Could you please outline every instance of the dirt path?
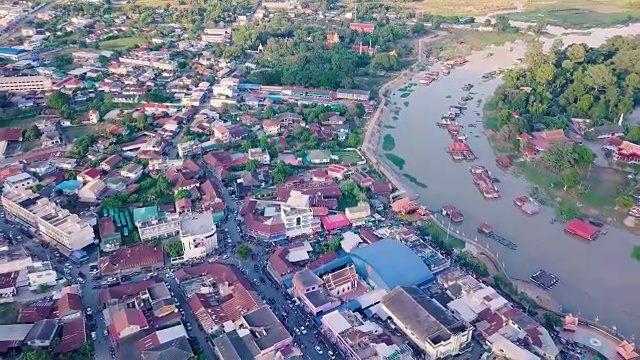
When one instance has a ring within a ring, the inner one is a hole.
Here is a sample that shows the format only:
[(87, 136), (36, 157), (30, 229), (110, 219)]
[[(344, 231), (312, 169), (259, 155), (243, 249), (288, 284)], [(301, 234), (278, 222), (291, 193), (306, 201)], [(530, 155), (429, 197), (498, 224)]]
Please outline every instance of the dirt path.
[(514, 279), (513, 282), (516, 286), (518, 290), (527, 294), (527, 295), (538, 303), (539, 306), (545, 309), (557, 312), (561, 312), (561, 307), (559, 303), (549, 294), (549, 292), (527, 281), (516, 279)]

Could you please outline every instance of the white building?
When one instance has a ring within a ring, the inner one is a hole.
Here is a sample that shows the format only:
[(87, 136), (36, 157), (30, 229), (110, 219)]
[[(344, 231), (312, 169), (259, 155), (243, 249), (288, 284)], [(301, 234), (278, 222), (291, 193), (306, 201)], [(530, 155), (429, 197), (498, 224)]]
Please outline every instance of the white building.
[(270, 163), (271, 159), (268, 151), (263, 150), (260, 148), (253, 148), (248, 150), (248, 158), (251, 160), (256, 160), (260, 163), (266, 165)]
[(145, 222), (138, 222), (137, 225), (141, 241), (146, 241), (154, 239), (159, 239), (174, 236), (180, 233), (181, 225), (179, 214), (168, 214), (164, 217), (160, 218), (154, 218)]
[(7, 244), (2, 244), (0, 247), (0, 274), (2, 274), (14, 272), (18, 272), (24, 269), (33, 263), (32, 259), (24, 248), (19, 246), (11, 246)]
[(399, 286), (383, 297), (381, 304), (383, 309), (390, 317), (399, 329), (415, 344), (424, 351), (429, 359), (439, 359), (451, 357), (465, 351), (467, 345), (471, 342), (473, 329), (469, 324), (454, 317), (449, 312), (434, 300), (430, 298), (417, 287)]
[(230, 42), (231, 38), (232, 28), (205, 28), (202, 37), (202, 42), (209, 43), (226, 43)]
[(203, 258), (218, 248), (216, 227), (211, 210), (203, 213), (190, 215), (181, 221), (181, 226), (180, 233), (184, 251), (184, 259)]
[(37, 290), (41, 286), (52, 286), (56, 285), (56, 279), (57, 275), (50, 261), (44, 261), (42, 262), (36, 262), (27, 267), (27, 273), (29, 281), (29, 290)]
[(17, 221), (27, 226), (48, 240), (69, 250), (78, 250), (83, 248), (94, 242), (95, 238), (92, 226), (84, 220), (64, 209), (28, 189), (20, 189), (18, 190), (5, 192), (2, 197), (2, 203), (8, 217)]
[(19, 76), (17, 77), (0, 77), (0, 92), (26, 92), (34, 90), (37, 91), (46, 91), (52, 89), (52, 83), (50, 79), (43, 76)]
[(281, 205), (281, 216), (286, 228), (286, 235), (291, 238), (302, 235), (313, 233), (312, 227), (313, 217), (313, 212), (310, 206), (309, 196), (295, 190), (290, 193), (289, 198), (286, 203)]
[(29, 174), (24, 172), (13, 175), (9, 176), (5, 179), (4, 186), (5, 190), (12, 191), (22, 189), (29, 188), (33, 186), (39, 182)]

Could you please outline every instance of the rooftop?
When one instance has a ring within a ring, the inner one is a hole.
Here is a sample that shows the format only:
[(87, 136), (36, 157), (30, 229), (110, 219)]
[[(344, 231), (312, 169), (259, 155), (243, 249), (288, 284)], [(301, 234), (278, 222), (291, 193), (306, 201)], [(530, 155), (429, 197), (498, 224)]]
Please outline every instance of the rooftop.
[(389, 313), (399, 320), (401, 326), (405, 328), (419, 338), (426, 340), (435, 345), (449, 340), (452, 335), (466, 331), (469, 326), (462, 321), (455, 319), (450, 313), (416, 287), (399, 286), (383, 297), (382, 303)]
[(98, 262), (100, 271), (102, 275), (108, 275), (117, 273), (121, 271), (131, 270), (146, 267), (162, 265), (164, 262), (164, 254), (162, 246), (154, 247), (144, 244), (140, 244), (130, 247), (120, 248), (109, 255), (101, 257)]
[(211, 232), (216, 230), (216, 226), (213, 219), (213, 215), (211, 211), (207, 211), (202, 213), (196, 213), (191, 216), (184, 218), (181, 222), (181, 231), (183, 235), (189, 235), (194, 236), (203, 235)]

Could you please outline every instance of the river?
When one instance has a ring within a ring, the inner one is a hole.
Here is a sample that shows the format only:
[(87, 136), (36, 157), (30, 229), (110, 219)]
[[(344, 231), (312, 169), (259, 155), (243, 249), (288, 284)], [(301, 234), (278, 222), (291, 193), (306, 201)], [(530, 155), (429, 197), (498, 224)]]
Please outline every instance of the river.
[[(526, 279), (540, 268), (559, 276), (561, 282), (550, 293), (562, 305), (564, 310), (618, 329), (625, 336), (640, 335), (640, 307), (636, 304), (640, 292), (640, 264), (629, 256), (634, 245), (640, 245), (640, 239), (621, 229), (613, 229), (595, 241), (587, 243), (565, 235), (562, 224), (550, 224), (549, 220), (554, 217), (554, 209), (544, 207), (538, 216), (528, 217), (515, 208), (512, 201), (515, 197), (529, 194), (530, 185), (525, 180), (501, 171), (495, 164), (495, 157), (486, 138), (482, 133), (481, 119), (482, 105), (478, 106), (476, 100), (486, 101), (500, 84), (499, 79), (483, 83), (480, 78), (486, 72), (499, 67), (510, 67), (514, 59), (524, 56), (525, 44), (512, 44), (514, 52), (509, 52), (507, 46), (497, 47), (474, 53), (464, 67), (452, 70), (451, 75), (442, 78), (428, 87), (413, 87), (414, 91), (408, 98), (400, 98), (401, 92), (391, 88), (388, 106), (393, 109), (393, 102), (400, 108), (399, 119), (394, 121), (389, 111), (382, 112), (382, 123), (396, 128), (381, 127), (381, 134), (391, 134), (395, 139), (396, 147), (392, 152), (407, 161), (403, 170), (397, 172), (411, 174), (427, 185), (426, 190), (407, 183), (407, 187), (420, 196), (418, 201), (435, 210), (446, 204), (452, 204), (460, 208), (465, 216), (464, 223), (454, 229), (474, 238), (478, 224), (485, 221), (492, 225), (495, 231), (518, 244), (518, 250), (511, 251), (486, 238), (478, 237), (504, 264), (511, 278)], [(454, 163), (446, 149), (451, 140), (446, 131), (435, 126), (440, 117), (465, 94), (461, 88), (465, 83), (473, 83), (474, 100), (469, 102), (468, 109), (458, 122), (466, 126), (462, 131), (469, 136), (468, 143), (478, 157), (474, 164), (484, 165), (502, 181), (498, 185), (502, 198), (496, 201), (485, 201), (473, 184), (468, 162)], [(595, 47), (610, 36), (640, 33), (640, 24), (628, 27), (589, 30), (584, 36), (568, 35), (562, 37), (565, 45), (583, 42)], [(380, 142), (377, 149), (378, 157), (393, 169), (398, 169), (384, 158)], [(421, 73), (409, 81), (417, 83)], [(472, 123), (478, 123), (476, 128), (466, 127)], [(494, 52), (494, 56), (487, 58), (487, 52)], [(547, 46), (553, 39), (544, 39)]]

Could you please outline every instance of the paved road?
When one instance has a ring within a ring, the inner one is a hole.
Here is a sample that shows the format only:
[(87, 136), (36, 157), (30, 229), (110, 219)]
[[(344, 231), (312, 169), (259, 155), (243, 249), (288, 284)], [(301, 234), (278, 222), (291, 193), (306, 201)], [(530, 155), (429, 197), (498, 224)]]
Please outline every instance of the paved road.
[(46, 4), (40, 8), (32, 11), (28, 13), (21, 19), (11, 24), (9, 30), (1, 35), (0, 36), (0, 43), (5, 41), (12, 37), (17, 31), (21, 30), (22, 26), (26, 21), (31, 19), (39, 13), (46, 11), (52, 7), (57, 4), (66, 2), (66, 0), (57, 0), (50, 3)]

